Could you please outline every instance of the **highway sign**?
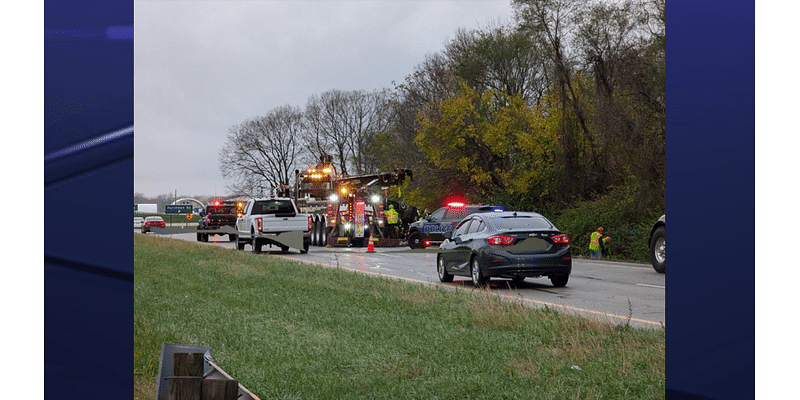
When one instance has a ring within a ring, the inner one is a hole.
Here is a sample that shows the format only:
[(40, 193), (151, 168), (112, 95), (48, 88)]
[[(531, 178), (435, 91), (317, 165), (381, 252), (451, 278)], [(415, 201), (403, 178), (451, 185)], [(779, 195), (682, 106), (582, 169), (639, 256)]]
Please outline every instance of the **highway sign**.
[(168, 214), (187, 214), (192, 213), (192, 205), (165, 205), (165, 213)]

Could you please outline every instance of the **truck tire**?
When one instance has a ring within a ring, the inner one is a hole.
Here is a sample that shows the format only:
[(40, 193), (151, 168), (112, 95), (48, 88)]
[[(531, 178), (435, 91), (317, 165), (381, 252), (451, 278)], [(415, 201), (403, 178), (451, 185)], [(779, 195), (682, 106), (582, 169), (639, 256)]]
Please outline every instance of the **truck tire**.
[(229, 241), (234, 242), (236, 242), (238, 236), (234, 234), (230, 234), (228, 235), (229, 237)]
[(665, 227), (663, 226), (657, 228), (652, 237), (650, 245), (650, 253), (652, 266), (657, 273), (665, 273)]
[(200, 233), (195, 234), (197, 235), (197, 240), (198, 242), (202, 242), (202, 234)]
[(301, 251), (302, 254), (304, 254), (308, 252), (310, 245), (310, 239), (304, 239), (303, 248)]
[(311, 234), (311, 245), (318, 246), (322, 245), (321, 244), (321, 234), (320, 230), (321, 226), (320, 221), (314, 221), (313, 224)]

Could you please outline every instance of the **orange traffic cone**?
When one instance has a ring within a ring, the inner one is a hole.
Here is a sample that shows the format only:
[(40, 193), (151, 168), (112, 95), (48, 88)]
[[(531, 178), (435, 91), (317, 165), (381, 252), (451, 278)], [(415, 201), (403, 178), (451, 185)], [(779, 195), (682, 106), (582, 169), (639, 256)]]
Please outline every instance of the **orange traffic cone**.
[(371, 253), (375, 252), (373, 238), (372, 234), (371, 232), (366, 253)]

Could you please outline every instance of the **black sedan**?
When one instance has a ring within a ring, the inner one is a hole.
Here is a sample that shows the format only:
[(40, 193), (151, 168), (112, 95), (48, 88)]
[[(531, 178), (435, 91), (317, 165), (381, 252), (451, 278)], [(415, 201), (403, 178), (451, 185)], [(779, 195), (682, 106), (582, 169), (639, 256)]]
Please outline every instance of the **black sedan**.
[(437, 268), (440, 281), (451, 282), (454, 274), (471, 277), (475, 286), (480, 287), (486, 284), (491, 277), (509, 278), (516, 282), (521, 282), (527, 277), (536, 277), (547, 276), (555, 287), (562, 287), (567, 284), (572, 266), (569, 237), (560, 231), (548, 220), (539, 213), (509, 211), (472, 214), (461, 221), (454, 230), (445, 234), (445, 240), (439, 248), (446, 250), (437, 255)]

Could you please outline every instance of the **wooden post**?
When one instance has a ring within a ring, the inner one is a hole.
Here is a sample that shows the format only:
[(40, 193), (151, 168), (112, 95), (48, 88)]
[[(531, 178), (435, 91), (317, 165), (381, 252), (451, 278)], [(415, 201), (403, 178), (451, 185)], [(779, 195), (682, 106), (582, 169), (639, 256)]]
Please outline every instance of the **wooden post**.
[(202, 377), (204, 370), (204, 353), (174, 353), (173, 376), (197, 376)]
[(202, 385), (202, 395), (201, 400), (236, 400), (238, 396), (238, 381), (225, 379), (204, 379)]
[(174, 376), (172, 377), (167, 377), (168, 383), (168, 400), (201, 400), (203, 377), (181, 376)]
[(204, 353), (175, 353), (173, 360), (173, 376), (167, 378), (168, 382), (168, 388), (169, 400), (201, 400), (204, 365)]

